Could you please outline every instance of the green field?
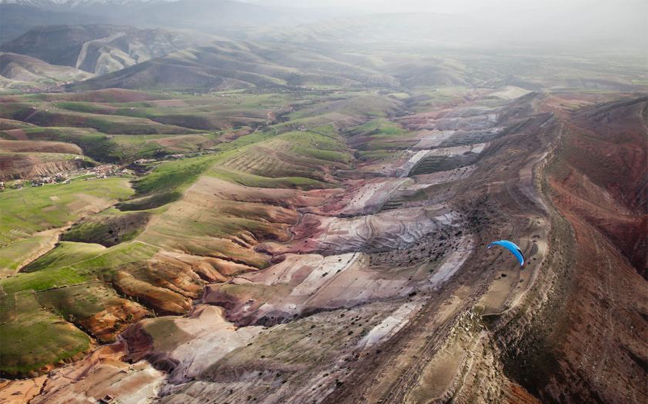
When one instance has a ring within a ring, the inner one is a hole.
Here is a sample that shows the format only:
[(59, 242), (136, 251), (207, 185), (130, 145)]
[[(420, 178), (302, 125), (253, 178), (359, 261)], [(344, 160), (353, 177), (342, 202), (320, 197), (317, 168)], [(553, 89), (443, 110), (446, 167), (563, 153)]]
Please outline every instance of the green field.
[(227, 181), (250, 187), (267, 188), (291, 188), (307, 190), (312, 189), (328, 187), (329, 185), (321, 181), (309, 178), (301, 177), (273, 177), (271, 178), (244, 172), (239, 171), (235, 171), (220, 167), (216, 167), (208, 171), (207, 174)]
[(163, 163), (156, 167), (152, 173), (134, 183), (134, 187), (138, 194), (143, 195), (173, 191), (193, 183), (214, 161), (214, 157), (205, 157), (201, 158), (189, 159)]
[[(380, 151), (404, 135), (403, 129), (386, 118), (401, 109), (407, 95), (393, 96), (379, 95), (376, 91), (269, 93), (223, 92), (200, 97), (176, 93), (166, 95), (111, 91), (82, 94), (34, 95), (21, 96), (2, 115), (16, 119), (26, 119), (39, 126), (25, 126), (24, 132), (0, 132), (3, 138), (75, 143), (96, 162), (128, 163), (141, 158), (154, 159), (137, 178), (78, 179), (69, 184), (9, 190), (0, 195), (0, 211), (4, 220), (0, 224), (0, 264), (6, 277), (0, 281), (5, 322), (0, 325), (0, 334), (9, 338), (35, 324), (39, 331), (27, 343), (17, 340), (10, 348), (28, 347), (18, 353), (0, 349), (1, 373), (14, 376), (37, 371), (44, 365), (68, 359), (89, 348), (87, 332), (101, 342), (110, 341), (119, 329), (135, 319), (124, 307), (140, 306), (139, 319), (148, 312), (135, 302), (145, 304), (150, 311), (184, 314), (204, 283), (197, 274), (181, 275), (187, 270), (157, 253), (169, 251), (204, 257), (214, 257), (235, 263), (226, 274), (269, 267), (272, 256), (246, 245), (246, 240), (284, 242), (291, 238), (290, 228), (300, 217), (292, 208), (244, 200), (230, 200), (217, 193), (221, 180), (248, 188), (265, 188), (269, 195), (282, 189), (307, 191), (341, 186), (334, 173), (338, 170), (352, 170), (357, 158), (373, 146), (354, 149), (348, 143), (349, 133), (370, 137)], [(59, 228), (72, 223), (55, 247), (16, 273), (25, 258), (47, 241), (34, 234), (42, 230)], [(147, 332), (163, 336), (170, 323), (161, 318), (148, 324)], [(106, 329), (97, 319), (112, 309), (123, 317)], [(181, 333), (172, 338), (155, 338), (159, 347), (172, 347)], [(51, 354), (47, 357), (28, 348), (41, 342)], [(165, 159), (164, 155), (181, 153), (187, 156), (174, 160)], [(23, 302), (17, 315), (12, 302)]]
[(41, 308), (35, 295), (29, 291), (13, 294), (0, 298), (0, 359), (0, 374), (8, 376), (32, 376), (34, 372), (46, 366), (70, 359), (90, 348), (90, 338), (83, 332), (61, 318)]
[(6, 246), (0, 248), (0, 279), (14, 274), (19, 268), (22, 263), (33, 255), (34, 251), (38, 251), (47, 246), (53, 237), (46, 235), (42, 235), (40, 236), (35, 236), (16, 241)]
[(0, 193), (0, 246), (5, 246), (16, 240), (29, 237), (35, 233), (47, 229), (61, 227), (72, 221), (76, 220), (80, 215), (102, 210), (119, 200), (125, 199), (134, 194), (126, 178), (109, 178), (84, 181), (74, 181), (69, 184), (54, 184), (41, 187), (28, 187), (18, 190), (10, 190)]
[[(116, 268), (151, 258), (158, 249), (141, 243), (124, 244), (107, 249), (94, 244), (62, 242), (59, 246), (27, 267), (25, 271), (0, 281), (0, 290), (4, 296), (0, 300), (0, 374), (11, 376), (23, 376), (39, 370), (44, 366), (68, 359), (88, 349), (90, 340), (88, 336), (70, 323), (84, 323), (91, 316), (113, 305), (121, 304), (121, 300), (109, 284)], [(110, 339), (111, 334), (104, 334), (99, 337)]]
[(55, 287), (67, 286), (101, 279), (110, 280), (114, 269), (122, 265), (142, 261), (152, 257), (158, 249), (138, 242), (118, 245), (107, 249), (95, 244), (62, 242), (58, 247), (29, 265), (26, 270), (10, 278), (0, 280), (0, 287), (8, 294), (29, 290), (40, 291)]
[(98, 244), (79, 243), (69, 242), (60, 242), (55, 248), (32, 263), (24, 268), (22, 272), (27, 273), (35, 272), (46, 269), (50, 270), (63, 268), (71, 265), (77, 262), (86, 260), (104, 252), (106, 249), (102, 246)]

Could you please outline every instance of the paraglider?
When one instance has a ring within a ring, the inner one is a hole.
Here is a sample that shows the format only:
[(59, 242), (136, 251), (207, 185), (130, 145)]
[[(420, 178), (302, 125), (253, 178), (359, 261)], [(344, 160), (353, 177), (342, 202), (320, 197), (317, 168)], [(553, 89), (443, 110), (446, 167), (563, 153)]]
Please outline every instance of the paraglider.
[(495, 245), (503, 247), (510, 251), (517, 259), (522, 267), (525, 261), (523, 254), (521, 250), (517, 245), (510, 241), (506, 240), (500, 240), (491, 243), (488, 246), (489, 249)]

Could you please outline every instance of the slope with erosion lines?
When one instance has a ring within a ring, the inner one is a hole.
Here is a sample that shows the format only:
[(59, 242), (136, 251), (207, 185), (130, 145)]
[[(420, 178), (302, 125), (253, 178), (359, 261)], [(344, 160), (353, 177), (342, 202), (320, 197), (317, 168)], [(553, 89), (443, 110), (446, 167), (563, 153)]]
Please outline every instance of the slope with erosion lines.
[[(648, 286), (639, 274), (645, 276), (646, 209), (645, 192), (645, 168), (646, 144), (646, 98), (625, 97), (620, 101), (584, 108), (572, 115), (562, 114), (564, 129), (563, 139), (548, 179), (548, 187), (555, 205), (571, 225), (575, 238), (566, 282), (567, 296), (551, 319), (555, 326), (537, 336), (545, 349), (542, 355), (560, 359), (558, 369), (549, 370), (544, 366), (534, 368), (535, 376), (530, 376), (529, 369), (520, 369), (527, 384), (544, 400), (551, 402), (642, 402), (648, 398), (648, 391), (645, 384), (648, 328), (646, 318)], [(538, 358), (538, 351), (529, 344), (522, 347), (527, 357)], [(558, 383), (562, 380), (575, 388), (568, 389)]]
[(648, 212), (646, 199), (648, 184), (645, 174), (645, 168), (648, 163), (648, 110), (646, 97), (582, 109), (569, 122), (569, 132), (565, 139), (565, 153), (569, 166), (562, 168), (560, 181), (555, 183), (574, 210), (596, 227), (623, 253), (642, 276), (648, 277), (645, 252), (647, 248)]
[[(536, 111), (530, 118), (536, 124), (522, 131), (510, 130), (508, 135), (494, 141), (482, 152), (475, 169), (464, 177), (445, 176), (446, 180), (458, 179), (453, 183), (443, 183), (442, 196), (432, 185), (428, 195), (438, 195), (431, 198), (410, 197), (400, 202), (408, 206), (445, 196), (449, 205), (462, 220), (461, 230), (473, 233), (478, 254), (468, 256), (465, 265), (436, 293), (429, 295), (427, 304), (391, 339), (382, 344), (379, 352), (370, 352), (361, 356), (352, 374), (353, 387), (346, 383), (329, 394), (323, 402), (423, 402), (432, 398), (444, 402), (452, 398), (470, 397), (470, 389), (477, 390), (476, 397), (490, 397), (495, 400), (503, 399), (508, 393), (509, 386), (497, 365), (481, 366), (482, 356), (493, 355), (483, 350), (485, 336), (477, 318), (486, 308), (480, 300), (498, 310), (507, 308), (530, 287), (534, 275), (539, 269), (539, 262), (533, 262), (522, 275), (505, 256), (484, 249), (484, 241), (504, 236), (509, 237), (513, 234), (523, 240), (533, 231), (528, 218), (544, 215), (541, 209), (525, 195), (525, 190), (531, 190), (531, 197), (535, 196), (533, 178), (521, 177), (524, 170), (537, 166), (539, 160), (534, 154), (540, 155), (547, 142), (536, 130), (548, 119), (537, 112), (537, 100), (527, 99), (530, 111)], [(461, 383), (465, 376), (480, 378), (488, 368), (494, 373), (489, 384)], [(533, 245), (521, 244), (528, 256), (541, 260), (542, 252), (533, 252)], [(510, 299), (499, 299), (500, 290), (507, 290)], [(414, 176), (419, 181), (426, 179), (437, 180), (429, 176)], [(502, 122), (506, 126), (517, 127), (516, 121)], [(511, 276), (517, 277), (514, 283), (503, 281)]]

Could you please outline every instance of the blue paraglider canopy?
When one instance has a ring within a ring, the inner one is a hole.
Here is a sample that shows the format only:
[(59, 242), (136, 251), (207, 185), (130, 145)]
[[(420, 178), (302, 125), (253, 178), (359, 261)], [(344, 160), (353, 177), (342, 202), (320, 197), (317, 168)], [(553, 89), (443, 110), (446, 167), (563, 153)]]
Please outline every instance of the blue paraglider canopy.
[(517, 245), (510, 241), (506, 240), (500, 240), (491, 243), (488, 247), (489, 249), (495, 245), (503, 247), (510, 251), (518, 260), (521, 266), (523, 266), (525, 261), (523, 254), (521, 250)]

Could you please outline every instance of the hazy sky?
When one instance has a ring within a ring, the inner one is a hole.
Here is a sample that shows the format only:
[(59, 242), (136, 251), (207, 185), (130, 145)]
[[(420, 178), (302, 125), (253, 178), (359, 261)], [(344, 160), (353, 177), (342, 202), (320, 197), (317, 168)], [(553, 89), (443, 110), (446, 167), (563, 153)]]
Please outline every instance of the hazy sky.
[[(448, 12), (463, 11), (466, 7), (466, 3), (471, 3), (470, 0), (443, 1), (409, 0), (400, 0), (396, 1), (392, 0), (297, 0), (247, 0), (245, 1), (260, 4), (273, 4), (294, 7), (332, 7), (349, 8), (380, 12), (391, 11), (427, 11)], [(473, 5), (480, 3), (473, 0)]]
[(567, 16), (582, 13), (586, 14), (593, 9), (605, 8), (628, 9), (643, 15), (648, 23), (648, 0), (486, 0), (351, 0), (243, 0), (243, 1), (260, 4), (270, 4), (294, 7), (336, 7), (356, 9), (377, 12), (428, 12), (451, 13), (502, 13), (509, 14), (524, 11), (528, 11)]
[(538, 41), (560, 43), (586, 40), (605, 41), (608, 48), (621, 48), (631, 44), (636, 49), (641, 49), (642, 54), (648, 54), (648, 0), (238, 0), (260, 4), (293, 7), (318, 8), (334, 8), (353, 10), (353, 14), (364, 13), (405, 12), (457, 14), (476, 23), (499, 27), (507, 32), (516, 33), (510, 37), (522, 40), (531, 39)]

